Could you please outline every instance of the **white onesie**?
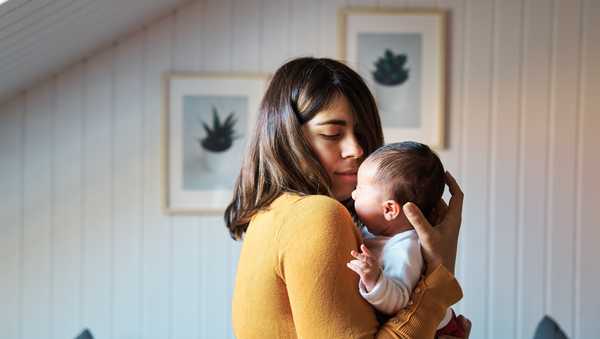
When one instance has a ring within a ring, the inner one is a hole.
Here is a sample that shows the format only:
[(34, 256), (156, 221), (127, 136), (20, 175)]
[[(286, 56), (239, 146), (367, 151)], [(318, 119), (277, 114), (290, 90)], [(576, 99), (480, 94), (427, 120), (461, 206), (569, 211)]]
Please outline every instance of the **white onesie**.
[[(367, 231), (365, 227), (361, 227), (365, 245), (376, 257), (382, 269), (382, 273), (373, 289), (367, 293), (365, 286), (359, 282), (359, 290), (362, 296), (379, 311), (389, 315), (394, 314), (408, 305), (411, 293), (420, 279), (424, 264), (420, 245), (416, 231), (408, 230), (397, 234), (392, 237), (375, 236)], [(448, 324), (452, 317), (452, 311), (449, 307), (438, 329), (442, 328)]]

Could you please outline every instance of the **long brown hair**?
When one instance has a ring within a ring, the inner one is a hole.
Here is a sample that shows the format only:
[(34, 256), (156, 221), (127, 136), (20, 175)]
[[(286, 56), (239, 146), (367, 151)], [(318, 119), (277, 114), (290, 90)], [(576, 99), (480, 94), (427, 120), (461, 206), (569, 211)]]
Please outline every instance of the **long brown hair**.
[(240, 240), (245, 232), (251, 219), (259, 210), (263, 209), (284, 192), (291, 192), (303, 195), (318, 194), (332, 196), (330, 179), (312, 149), (302, 130), (302, 125), (313, 118), (317, 113), (326, 108), (337, 96), (342, 95), (348, 100), (353, 111), (356, 123), (355, 131), (358, 141), (366, 156), (383, 144), (383, 135), (375, 101), (364, 82), (359, 75), (343, 63), (330, 59), (305, 57), (292, 60), (280, 67), (274, 75), (261, 102), (256, 128), (247, 150), (240, 172), (234, 187), (233, 199), (226, 209), (224, 216), (226, 224), (233, 239)]

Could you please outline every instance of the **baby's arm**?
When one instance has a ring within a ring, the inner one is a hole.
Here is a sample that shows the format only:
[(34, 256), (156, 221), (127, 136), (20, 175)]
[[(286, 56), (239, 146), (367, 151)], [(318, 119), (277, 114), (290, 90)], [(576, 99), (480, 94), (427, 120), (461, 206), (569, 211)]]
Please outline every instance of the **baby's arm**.
[(382, 274), (373, 289), (367, 290), (363, 284), (359, 282), (359, 289), (361, 296), (379, 311), (385, 314), (390, 315), (397, 313), (401, 309), (407, 306), (410, 298), (411, 290), (400, 281), (396, 281)]
[(348, 267), (360, 276), (360, 284), (368, 291), (372, 290), (382, 276), (381, 271), (376, 259), (364, 244), (361, 244), (360, 248), (361, 252), (359, 252), (352, 250), (351, 255), (356, 258), (347, 263)]
[[(401, 240), (392, 239), (392, 243), (388, 244), (386, 251), (382, 253), (385, 270), (381, 275), (379, 266), (366, 247), (361, 246), (362, 253), (351, 253), (356, 259), (347, 265), (360, 275), (359, 289), (361, 296), (379, 311), (386, 314), (394, 314), (408, 305), (412, 290), (420, 278), (423, 263), (418, 242), (404, 236)], [(377, 272), (377, 274), (369, 274), (369, 272)]]

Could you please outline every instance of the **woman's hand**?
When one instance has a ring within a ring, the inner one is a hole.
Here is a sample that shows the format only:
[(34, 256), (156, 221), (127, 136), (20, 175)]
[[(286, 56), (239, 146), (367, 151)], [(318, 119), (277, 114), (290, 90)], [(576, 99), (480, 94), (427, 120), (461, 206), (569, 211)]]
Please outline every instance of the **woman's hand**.
[(449, 172), (446, 172), (446, 182), (452, 195), (447, 208), (442, 201), (438, 207), (438, 215), (444, 218), (433, 228), (416, 205), (410, 202), (404, 204), (403, 209), (406, 216), (416, 231), (420, 240), (423, 254), (426, 264), (426, 276), (440, 265), (444, 265), (448, 271), (454, 273), (459, 231), (461, 224), (462, 207), (464, 197), (463, 193), (455, 179), (451, 176)]

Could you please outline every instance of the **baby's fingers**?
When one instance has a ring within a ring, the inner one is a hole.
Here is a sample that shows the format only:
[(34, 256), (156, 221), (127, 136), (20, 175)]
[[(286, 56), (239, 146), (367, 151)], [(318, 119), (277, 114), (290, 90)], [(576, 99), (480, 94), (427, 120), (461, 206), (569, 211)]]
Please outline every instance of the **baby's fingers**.
[(366, 257), (365, 254), (357, 252), (358, 251), (352, 250), (351, 253), (352, 256), (358, 260), (363, 261), (363, 262), (366, 261)]
[(360, 248), (364, 255), (368, 256), (366, 257), (371, 257), (373, 256), (369, 249), (363, 244), (361, 244)]
[(347, 263), (347, 267), (354, 271), (355, 272), (360, 275), (364, 274), (364, 270), (359, 260), (353, 260)]

